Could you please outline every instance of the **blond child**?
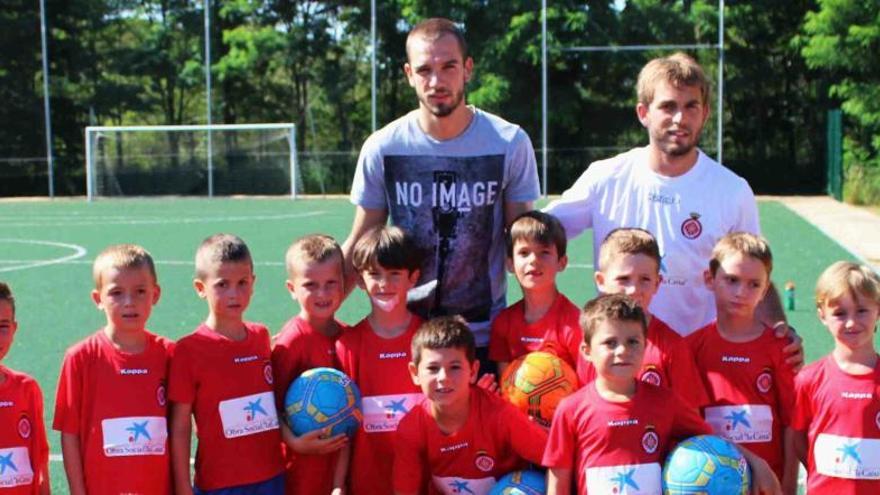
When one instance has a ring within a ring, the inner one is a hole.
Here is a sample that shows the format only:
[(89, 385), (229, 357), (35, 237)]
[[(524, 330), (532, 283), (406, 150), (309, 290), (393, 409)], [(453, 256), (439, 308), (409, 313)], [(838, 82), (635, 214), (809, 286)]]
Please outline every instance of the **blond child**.
[(413, 382), (421, 388), (424, 398), (409, 411), (399, 424), (396, 437), (393, 471), (393, 493), (400, 495), (423, 493), (469, 493), (484, 495), (494, 486), (497, 478), (530, 462), (540, 464), (548, 433), (520, 411), (493, 393), (475, 385), (479, 368), (473, 335), (460, 317), (438, 317), (422, 324), (413, 338), (409, 371)]
[[(3, 493), (13, 495), (48, 495), (50, 491), (48, 464), (49, 450), (43, 419), (43, 399), (41, 390), (37, 382), (27, 374), (0, 365), (0, 403), (7, 405), (0, 410), (0, 462), (4, 469), (0, 473), (0, 485)], [(13, 342), (18, 326), (15, 313), (15, 299), (8, 285), (0, 281), (0, 362), (6, 357)]]
[(160, 295), (153, 259), (141, 246), (123, 244), (108, 247), (96, 257), (92, 270), (95, 286), (91, 296), (96, 307), (104, 313), (107, 322), (101, 329), (67, 350), (58, 382), (53, 428), (60, 431), (64, 465), (71, 494), (102, 493), (171, 493), (170, 452), (168, 441), (166, 391), (172, 342), (148, 331), (145, 325)]
[(784, 455), (784, 438), (793, 405), (793, 370), (785, 362), (785, 339), (776, 338), (774, 331), (756, 318), (756, 309), (769, 287), (772, 267), (772, 255), (767, 241), (756, 235), (745, 233), (732, 233), (723, 237), (716, 245), (704, 277), (706, 286), (714, 295), (718, 320), (687, 337), (709, 397), (709, 403), (702, 408), (703, 416), (717, 435), (745, 447), (766, 460), (780, 480), (796, 475), (795, 459)]
[(356, 434), (351, 450), (348, 487), (352, 493), (392, 493), (391, 479), (394, 450), (393, 440), (399, 421), (421, 398), (420, 388), (412, 382), (408, 375), (412, 337), (423, 321), (407, 309), (407, 293), (417, 282), (422, 259), (411, 238), (398, 227), (385, 226), (372, 229), (363, 235), (353, 247), (352, 263), (358, 274), (358, 285), (367, 293), (372, 309), (366, 317), (338, 340), (336, 346), (342, 370), (358, 384), (363, 397), (363, 424)]
[[(194, 287), (199, 297), (206, 301), (209, 312), (204, 323), (177, 342), (171, 365), (170, 379), (172, 464), (176, 494), (282, 494), (284, 490), (283, 464), (280, 449), (281, 440), (273, 390), (273, 374), (270, 358), (270, 336), (265, 326), (244, 321), (243, 317), (252, 296), (255, 277), (251, 255), (244, 241), (234, 235), (218, 234), (203, 240), (196, 253)], [(194, 485), (190, 484), (190, 447), (193, 416), (198, 440)]]
[[(791, 441), (793, 452), (807, 467), (807, 489), (808, 493), (871, 494), (880, 492), (880, 384), (878, 370), (878, 356), (874, 343), (880, 306), (880, 277), (867, 266), (842, 261), (833, 264), (822, 273), (816, 285), (816, 303), (819, 318), (834, 338), (834, 348), (829, 355), (806, 367), (795, 378), (796, 405), (793, 413)], [(788, 488), (790, 493), (796, 493), (793, 483)]]
[(512, 360), (532, 351), (551, 350), (575, 368), (579, 352), (580, 339), (578, 326), (579, 308), (557, 289), (556, 276), (567, 267), (566, 248), (567, 244), (565, 231), (557, 219), (551, 215), (537, 211), (529, 211), (518, 216), (509, 227), (507, 234), (507, 269), (515, 275), (523, 294), (523, 299), (502, 311), (492, 322), (489, 346), (489, 359), (496, 362), (500, 376)]
[[(335, 314), (342, 302), (344, 292), (343, 281), (343, 260), (341, 248), (331, 236), (315, 234), (296, 239), (287, 250), (285, 260), (287, 275), (286, 288), (300, 307), (299, 314), (287, 321), (281, 330), (273, 339), (272, 359), (276, 405), (283, 412), (284, 397), (291, 383), (305, 371), (317, 367), (340, 368), (335, 349), (336, 340), (347, 329), (346, 325), (336, 320)], [(326, 495), (332, 491), (339, 450), (346, 444), (347, 438), (343, 433), (333, 437), (325, 437), (325, 432), (319, 430), (295, 437), (282, 420), (283, 447), (286, 467), (286, 493)]]
[[(644, 312), (648, 323), (646, 333), (644, 358), (639, 373), (640, 380), (673, 389), (696, 408), (707, 403), (708, 399), (689, 347), (682, 337), (665, 322), (651, 313), (648, 308), (662, 281), (660, 273), (661, 258), (657, 242), (647, 230), (633, 228), (611, 230), (599, 249), (599, 264), (594, 276), (599, 292), (606, 294), (626, 294), (638, 303)], [(587, 383), (595, 378), (595, 369), (588, 361), (581, 359), (578, 363), (577, 372), (581, 383)]]
[[(661, 465), (674, 442), (696, 435), (709, 433), (710, 429), (693, 408), (669, 390), (637, 379), (644, 353), (647, 324), (641, 307), (629, 297), (621, 294), (599, 295), (585, 305), (581, 319), (584, 341), (581, 353), (595, 365), (597, 373), (596, 379), (562, 401), (555, 414), (543, 462), (548, 468), (548, 495), (570, 494), (574, 482), (578, 494), (620, 492), (620, 486), (637, 485), (642, 493), (661, 493)], [(758, 457), (741, 449), (752, 470), (754, 493), (775, 494), (779, 492), (778, 484), (766, 463)]]

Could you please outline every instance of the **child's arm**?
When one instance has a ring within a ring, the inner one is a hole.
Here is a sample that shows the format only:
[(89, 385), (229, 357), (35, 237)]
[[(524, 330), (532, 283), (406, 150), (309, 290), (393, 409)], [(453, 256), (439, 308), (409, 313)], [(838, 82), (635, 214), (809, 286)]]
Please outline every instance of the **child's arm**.
[(71, 495), (86, 495), (86, 491), (83, 473), (83, 466), (80, 447), (80, 442), (79, 435), (61, 432), (61, 444), (63, 460), (65, 470)]
[(797, 431), (789, 427), (784, 429), (784, 468), (782, 484), (783, 493), (786, 495), (796, 495), (800, 462), (804, 461), (807, 441), (806, 433)]
[(511, 362), (507, 361), (498, 361), (496, 362), (497, 366), (498, 375), (499, 379), (503, 376), (505, 371)]
[(547, 495), (569, 495), (571, 490), (571, 486), (572, 470), (569, 468), (549, 468), (547, 476)]
[(735, 443), (734, 445), (746, 459), (751, 470), (752, 487), (750, 492), (754, 495), (781, 495), (782, 493), (779, 481), (774, 473), (765, 460), (747, 449), (742, 447)]
[(333, 489), (330, 495), (341, 495), (345, 494), (346, 483), (352, 450), (350, 445), (345, 445), (338, 455), (333, 477)]
[(170, 443), (171, 453), (171, 468), (174, 485), (174, 491), (176, 495), (193, 495), (190, 477), (190, 458), (192, 425), (191, 421), (192, 409), (192, 404), (172, 402), (171, 407)]
[(309, 432), (297, 437), (284, 422), (280, 422), (282, 439), (295, 453), (309, 455), (322, 455), (335, 452), (342, 448), (348, 444), (348, 438), (343, 432), (332, 437), (322, 438), (322, 435), (329, 434), (329, 428), (324, 430), (316, 430)]

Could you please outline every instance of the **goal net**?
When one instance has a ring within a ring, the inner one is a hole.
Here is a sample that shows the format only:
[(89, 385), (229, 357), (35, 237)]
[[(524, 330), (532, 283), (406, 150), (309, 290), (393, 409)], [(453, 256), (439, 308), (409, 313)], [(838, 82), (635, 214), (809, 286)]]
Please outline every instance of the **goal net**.
[(87, 194), (89, 201), (96, 197), (162, 195), (290, 195), (295, 198), (299, 185), (296, 147), (295, 125), (290, 123), (274, 124), (185, 125), (175, 126), (89, 126), (85, 133)]

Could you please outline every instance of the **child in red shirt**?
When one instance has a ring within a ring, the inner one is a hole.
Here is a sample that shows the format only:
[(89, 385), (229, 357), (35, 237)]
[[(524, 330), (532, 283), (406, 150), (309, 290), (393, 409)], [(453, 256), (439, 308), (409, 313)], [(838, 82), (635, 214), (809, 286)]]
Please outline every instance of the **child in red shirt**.
[(372, 311), (351, 330), (340, 337), (336, 346), (342, 370), (358, 384), (362, 395), (363, 423), (355, 436), (351, 451), (348, 485), (351, 493), (392, 493), (393, 438), (400, 419), (422, 399), (419, 387), (412, 382), (407, 371), (410, 360), (411, 341), (422, 320), (407, 309), (407, 293), (418, 281), (421, 258), (411, 238), (398, 227), (384, 226), (372, 229), (363, 235), (354, 246), (351, 262), (359, 275), (358, 284), (369, 296)]
[(474, 338), (465, 323), (459, 317), (439, 317), (422, 324), (412, 340), (412, 361), (408, 366), (413, 382), (421, 388), (424, 398), (401, 420), (396, 434), (393, 473), (393, 488), (396, 495), (458, 493), (487, 494), (500, 476), (524, 466), (526, 462), (540, 463), (548, 434), (513, 406), (489, 391), (474, 385), (480, 365), (476, 359)]
[[(172, 467), (176, 494), (282, 494), (284, 490), (283, 464), (280, 449), (281, 440), (273, 386), (273, 374), (270, 358), (270, 339), (268, 330), (260, 324), (245, 322), (242, 317), (252, 297), (254, 279), (252, 258), (246, 245), (239, 237), (218, 233), (204, 240), (196, 252), (194, 286), (198, 295), (207, 302), (209, 310), (207, 319), (194, 332), (178, 340), (172, 359), (170, 377)], [(189, 457), (193, 415), (195, 419), (198, 442), (194, 485), (190, 485)]]
[[(596, 369), (596, 379), (562, 401), (554, 417), (543, 463), (548, 467), (548, 494), (570, 494), (574, 481), (578, 494), (597, 493), (621, 493), (620, 486), (638, 486), (642, 493), (661, 493), (661, 467), (672, 442), (696, 435), (710, 433), (710, 428), (699, 416), (696, 410), (671, 391), (637, 379), (644, 353), (647, 327), (644, 314), (638, 303), (623, 294), (602, 295), (586, 304), (582, 318), (584, 341), (582, 351)], [(778, 493), (778, 484), (764, 461), (752, 454), (744, 453), (752, 469), (755, 493)]]
[[(285, 261), (288, 276), (286, 287), (301, 308), (299, 314), (289, 320), (273, 339), (272, 362), (276, 402), (282, 418), (284, 417), (284, 398), (291, 383), (305, 371), (318, 367), (340, 368), (334, 347), (336, 340), (348, 327), (335, 319), (335, 314), (342, 302), (344, 292), (343, 283), (343, 258), (341, 249), (333, 237), (316, 234), (299, 238), (287, 250)], [(326, 495), (332, 492), (339, 450), (348, 442), (345, 434), (324, 438), (325, 432), (317, 430), (296, 438), (282, 419), (281, 424), (286, 472), (285, 493)]]
[[(834, 338), (835, 344), (831, 354), (804, 368), (795, 379), (796, 402), (791, 425), (792, 431), (789, 445), (794, 453), (807, 467), (807, 493), (832, 493), (836, 495), (872, 495), (880, 492), (880, 366), (874, 343), (880, 306), (880, 277), (867, 266), (842, 261), (833, 264), (823, 272), (816, 285), (816, 301), (819, 317)], [(795, 493), (796, 487), (790, 487), (789, 493)]]
[(153, 261), (149, 253), (138, 245), (112, 245), (98, 255), (93, 266), (94, 289), (91, 295), (96, 306), (104, 312), (107, 321), (104, 327), (67, 350), (58, 382), (53, 428), (61, 432), (61, 446), (71, 494), (102, 493), (171, 493), (170, 456), (167, 421), (166, 391), (171, 342), (146, 330), (145, 325), (160, 295)]
[[(638, 376), (643, 381), (675, 390), (681, 397), (695, 407), (699, 407), (709, 402), (690, 349), (684, 339), (663, 321), (651, 314), (648, 308), (661, 283), (660, 267), (661, 259), (658, 243), (647, 230), (633, 228), (611, 230), (599, 249), (599, 264), (594, 276), (599, 292), (606, 294), (625, 294), (634, 299), (642, 308), (648, 322), (645, 345), (645, 351), (641, 369)], [(592, 381), (595, 377), (595, 369), (588, 361), (580, 359), (577, 368), (579, 379), (582, 384)]]
[(756, 318), (756, 309), (769, 287), (772, 267), (772, 255), (768, 244), (762, 237), (746, 233), (733, 233), (725, 236), (716, 244), (705, 277), (706, 285), (714, 294), (718, 320), (687, 337), (709, 395), (710, 403), (703, 407), (703, 415), (716, 434), (732, 442), (743, 445), (766, 460), (782, 482), (797, 476), (796, 459), (784, 455), (784, 441), (793, 405), (793, 370), (785, 362), (784, 348), (788, 341), (776, 337), (773, 331)]
[[(49, 451), (43, 419), (43, 400), (40, 388), (36, 381), (28, 375), (0, 365), (0, 402), (7, 406), (0, 408), (0, 459), (0, 463), (5, 469), (0, 470), (0, 493), (12, 495), (46, 495), (50, 493), (48, 463)], [(18, 324), (15, 315), (15, 299), (8, 285), (0, 281), (0, 362), (4, 359), (12, 344)]]
[(567, 265), (566, 247), (567, 243), (564, 229), (558, 220), (551, 215), (538, 211), (530, 211), (522, 214), (513, 221), (507, 232), (507, 268), (515, 275), (523, 293), (523, 299), (500, 312), (492, 323), (489, 346), (489, 358), (497, 363), (499, 377), (512, 360), (533, 351), (549, 349), (574, 368), (576, 365), (580, 340), (578, 322), (579, 308), (557, 290), (556, 277)]

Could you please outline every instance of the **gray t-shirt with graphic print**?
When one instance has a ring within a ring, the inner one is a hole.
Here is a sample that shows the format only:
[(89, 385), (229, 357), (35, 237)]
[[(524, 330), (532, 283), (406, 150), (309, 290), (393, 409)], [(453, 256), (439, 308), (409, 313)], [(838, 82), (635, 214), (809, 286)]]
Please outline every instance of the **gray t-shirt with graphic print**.
[(487, 346), (490, 321), (506, 304), (506, 291), (504, 226), (504, 203), (535, 201), (540, 195), (534, 151), (528, 136), (520, 127), (491, 114), (472, 107), (475, 113), (472, 121), (460, 136), (444, 141), (435, 140), (420, 129), (416, 110), (394, 121), (368, 138), (360, 153), (351, 191), (351, 203), (370, 209), (387, 209), (392, 222), (413, 236), (424, 257), (419, 281), (409, 296), (411, 309), (422, 317), (459, 313), (467, 320), (479, 346)]

